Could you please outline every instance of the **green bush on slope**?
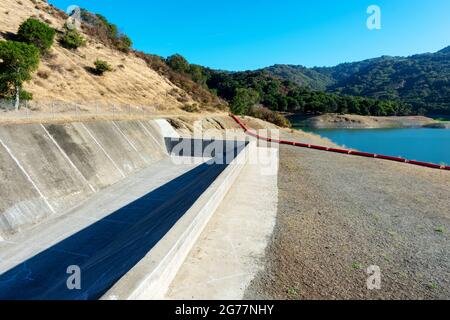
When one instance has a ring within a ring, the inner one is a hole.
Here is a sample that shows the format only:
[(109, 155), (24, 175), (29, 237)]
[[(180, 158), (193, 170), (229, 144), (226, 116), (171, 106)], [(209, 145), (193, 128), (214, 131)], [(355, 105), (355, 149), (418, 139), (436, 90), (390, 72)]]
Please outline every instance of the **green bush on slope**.
[(94, 63), (95, 67), (95, 70), (96, 74), (101, 75), (102, 75), (106, 72), (111, 71), (113, 70), (109, 63), (103, 60), (97, 59)]
[(46, 24), (34, 18), (30, 18), (23, 22), (20, 26), (18, 31), (17, 38), (19, 41), (34, 45), (36, 47), (43, 53), (49, 49), (53, 44), (56, 31), (50, 27)]
[(68, 49), (76, 49), (80, 47), (85, 45), (86, 41), (76, 29), (71, 29), (66, 26), (65, 27), (65, 31), (64, 35), (60, 38), (60, 44), (64, 47)]

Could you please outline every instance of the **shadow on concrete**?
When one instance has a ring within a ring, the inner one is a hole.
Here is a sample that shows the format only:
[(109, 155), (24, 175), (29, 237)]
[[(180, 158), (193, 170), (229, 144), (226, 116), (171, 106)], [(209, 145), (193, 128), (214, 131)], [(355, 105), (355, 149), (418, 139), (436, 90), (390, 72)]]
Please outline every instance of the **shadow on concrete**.
[[(0, 276), (0, 300), (86, 300), (99, 299), (123, 276), (145, 256), (186, 212), (226, 168), (226, 164), (209, 164), (205, 163), (164, 185), (77, 233), (20, 264)], [(81, 269), (81, 290), (69, 290), (67, 286), (68, 277), (67, 268), (74, 265)]]

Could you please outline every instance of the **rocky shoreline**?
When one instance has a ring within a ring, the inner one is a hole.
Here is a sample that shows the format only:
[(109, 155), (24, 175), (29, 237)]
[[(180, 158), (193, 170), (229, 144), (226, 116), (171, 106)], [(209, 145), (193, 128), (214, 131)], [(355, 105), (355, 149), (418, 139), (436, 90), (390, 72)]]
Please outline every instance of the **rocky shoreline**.
[(382, 117), (351, 115), (327, 114), (318, 116), (302, 118), (294, 115), (287, 118), (296, 126), (301, 127), (307, 127), (319, 129), (326, 129), (341, 128), (354, 129), (397, 128), (418, 128), (422, 127), (435, 128), (450, 128), (450, 123), (444, 122), (439, 122), (431, 118), (423, 116), (402, 116)]
[(434, 123), (428, 124), (423, 127), (427, 128), (444, 129), (450, 129), (450, 122), (438, 122)]

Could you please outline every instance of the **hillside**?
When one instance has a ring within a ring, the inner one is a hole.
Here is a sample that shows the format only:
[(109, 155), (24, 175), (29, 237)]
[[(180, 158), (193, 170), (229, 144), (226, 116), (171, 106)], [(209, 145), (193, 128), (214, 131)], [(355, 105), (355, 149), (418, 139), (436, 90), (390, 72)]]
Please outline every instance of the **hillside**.
[(375, 63), (387, 59), (393, 59), (390, 57), (385, 56), (378, 58), (365, 60), (360, 62), (344, 63), (338, 65), (334, 67), (318, 67), (310, 68), (300, 65), (287, 65), (279, 64), (262, 69), (262, 71), (266, 71), (271, 74), (278, 77), (295, 82), (299, 85), (308, 87), (313, 90), (325, 91), (338, 82), (348, 79), (349, 77)]
[[(196, 96), (196, 92), (185, 92), (197, 86), (189, 79), (185, 79), (180, 76), (185, 87), (181, 88), (168, 78), (165, 73), (160, 70), (152, 70), (149, 58), (141, 53), (130, 52), (126, 53), (111, 47), (91, 35), (87, 34), (85, 27), (81, 33), (86, 40), (86, 45), (75, 50), (69, 50), (62, 47), (56, 39), (48, 54), (42, 56), (38, 71), (34, 73), (31, 81), (25, 83), (24, 89), (33, 94), (33, 109), (46, 109), (51, 102), (58, 102), (61, 106), (82, 102), (87, 108), (99, 105), (104, 108), (110, 108), (113, 104), (117, 106), (155, 106), (161, 110), (183, 108), (187, 105), (194, 105), (205, 106), (219, 103), (217, 98), (208, 91), (201, 89), (202, 97)], [(67, 14), (40, 0), (2, 0), (2, 8), (0, 12), (0, 40), (13, 40), (21, 23), (30, 17), (39, 19), (57, 30), (57, 34), (61, 34), (67, 18)], [(113, 67), (113, 71), (107, 73), (103, 76), (98, 76), (89, 71), (96, 59), (101, 59), (106, 61)]]
[(341, 95), (313, 90), (307, 87), (299, 85), (289, 80), (283, 80), (263, 70), (231, 73), (207, 70), (207, 85), (217, 91), (218, 95), (229, 102), (231, 110), (237, 114), (259, 114), (254, 111), (254, 105), (257, 104), (274, 111), (295, 113), (299, 114), (346, 113), (377, 116), (407, 115), (411, 112), (407, 106), (400, 102), (367, 98), (349, 95)]
[[(252, 112), (251, 107), (258, 104), (265, 108), (264, 119), (274, 118), (267, 110), (310, 114), (325, 113), (350, 113), (364, 115), (383, 116), (433, 113), (438, 114), (450, 113), (450, 47), (433, 54), (425, 54), (408, 57), (382, 57), (358, 62), (341, 64), (335, 67), (313, 68), (291, 65), (278, 65), (251, 72), (222, 72), (191, 64), (180, 55), (176, 54), (166, 59), (158, 56), (129, 49), (129, 44), (124, 48), (116, 41), (127, 40), (131, 45), (131, 39), (118, 31), (118, 27), (109, 23), (106, 17), (82, 10), (83, 23), (80, 32), (87, 44), (76, 49), (65, 49), (58, 41), (65, 32), (64, 27), (68, 17), (65, 13), (42, 0), (1, 0), (7, 10), (0, 10), (0, 40), (15, 40), (20, 24), (30, 17), (36, 18), (55, 29), (57, 34), (54, 44), (48, 52), (42, 55), (38, 70), (33, 73), (32, 79), (24, 84), (24, 89), (33, 95), (32, 109), (45, 111), (55, 104), (60, 112), (73, 109), (74, 104), (83, 105), (84, 109), (98, 108), (111, 111), (112, 107), (126, 110), (132, 107), (155, 107), (159, 110), (181, 110), (191, 112), (226, 110), (228, 102), (238, 113)], [(104, 60), (112, 67), (112, 71), (100, 76), (93, 72), (94, 63), (97, 59)], [(258, 117), (263, 116), (259, 110), (251, 114)]]
[(283, 65), (278, 65), (264, 69), (271, 74), (297, 83), (315, 90), (323, 90), (343, 94), (369, 97), (378, 99), (397, 100), (411, 105), (416, 112), (423, 113), (450, 113), (450, 46), (435, 53), (420, 54), (408, 57), (392, 57), (386, 56), (357, 62), (341, 64), (334, 67), (313, 68), (309, 69), (301, 66)]
[(265, 68), (264, 70), (271, 74), (280, 78), (295, 82), (298, 85), (307, 87), (313, 90), (324, 91), (326, 90), (328, 86), (334, 84), (333, 78), (328, 74), (319, 72), (313, 69), (308, 68), (300, 65), (275, 65), (270, 67)]
[(376, 60), (367, 67), (361, 69), (345, 79), (338, 81), (328, 89), (346, 94), (352, 94), (368, 96), (376, 98), (401, 100), (412, 105), (415, 110), (419, 110), (422, 113), (450, 113), (450, 53), (443, 51), (432, 54), (425, 54), (417, 55), (405, 58), (399, 57)]

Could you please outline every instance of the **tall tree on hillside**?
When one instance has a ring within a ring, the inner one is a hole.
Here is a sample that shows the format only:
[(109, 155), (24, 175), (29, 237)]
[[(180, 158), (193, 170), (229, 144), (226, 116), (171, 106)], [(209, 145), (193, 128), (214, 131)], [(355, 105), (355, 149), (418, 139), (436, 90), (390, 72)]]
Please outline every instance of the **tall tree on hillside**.
[(260, 102), (260, 97), (258, 92), (252, 89), (238, 88), (236, 92), (235, 96), (231, 104), (231, 110), (234, 114), (239, 115), (243, 115), (247, 114), (250, 108)]
[(19, 42), (9, 41), (0, 41), (0, 83), (2, 83), (0, 95), (7, 96), (15, 95), (15, 109), (18, 110), (20, 102), (20, 98), (22, 91), (22, 83), (31, 79), (31, 73), (38, 68), (40, 56), (39, 49), (34, 46)]
[(182, 56), (179, 54), (175, 54), (167, 58), (166, 62), (169, 67), (176, 72), (187, 73), (189, 72), (190, 66), (189, 62)]
[(207, 77), (204, 73), (204, 68), (201, 66), (192, 64), (189, 69), (189, 73), (193, 81), (203, 86), (206, 86)]

